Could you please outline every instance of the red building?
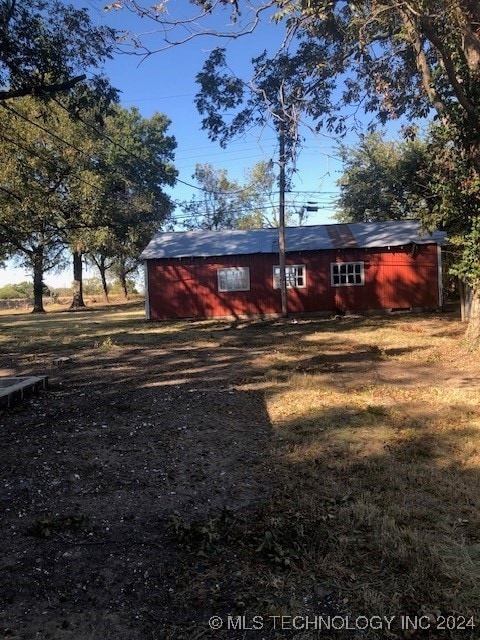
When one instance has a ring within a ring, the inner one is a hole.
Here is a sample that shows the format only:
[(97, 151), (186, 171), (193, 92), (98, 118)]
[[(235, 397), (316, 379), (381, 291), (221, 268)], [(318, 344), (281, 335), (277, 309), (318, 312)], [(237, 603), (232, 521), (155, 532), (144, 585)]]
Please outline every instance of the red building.
[[(421, 234), (418, 221), (387, 221), (389, 222), (322, 225), (286, 228), (286, 268), (288, 311), (292, 313), (317, 313), (360, 312), (401, 309), (437, 308), (442, 306), (441, 246), (445, 240), (445, 233)], [(279, 283), (278, 234), (276, 229), (201, 231), (158, 233), (140, 256), (145, 261), (147, 318), (154, 320), (175, 318), (268, 315), (281, 313), (281, 299)]]

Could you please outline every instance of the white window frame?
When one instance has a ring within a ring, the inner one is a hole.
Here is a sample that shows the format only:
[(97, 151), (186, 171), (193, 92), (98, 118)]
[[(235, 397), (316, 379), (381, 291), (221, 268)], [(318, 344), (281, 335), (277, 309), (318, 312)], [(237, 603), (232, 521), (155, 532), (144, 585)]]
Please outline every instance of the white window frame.
[(225, 292), (250, 291), (250, 271), (249, 267), (228, 267), (217, 269), (218, 292)]
[[(302, 264), (296, 265), (285, 265), (286, 285), (287, 288), (306, 288), (307, 284), (306, 283), (306, 265)], [(273, 268), (273, 289), (280, 289), (280, 267), (276, 264)], [(301, 278), (302, 284), (298, 284)]]
[(365, 286), (365, 278), (364, 261), (358, 261), (356, 262), (340, 262), (330, 263), (331, 287), (355, 286)]

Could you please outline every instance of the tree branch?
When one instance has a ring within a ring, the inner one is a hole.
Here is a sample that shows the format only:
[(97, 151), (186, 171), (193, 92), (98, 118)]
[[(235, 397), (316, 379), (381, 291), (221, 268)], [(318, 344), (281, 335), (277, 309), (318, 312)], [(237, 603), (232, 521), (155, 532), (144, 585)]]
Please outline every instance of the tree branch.
[[(459, 24), (462, 35), (462, 48), (466, 62), (471, 73), (478, 76), (480, 72), (480, 40), (479, 36), (472, 28), (473, 20), (471, 23), (465, 14), (465, 10), (458, 6), (456, 6), (455, 11)], [(478, 7), (468, 6), (467, 10), (471, 13), (473, 18), (477, 20), (477, 32), (479, 32), (480, 25), (478, 21), (480, 18), (480, 11)]]
[[(248, 21), (241, 24), (236, 19), (240, 14), (235, 2), (231, 2), (235, 9), (230, 24), (236, 27), (232, 29), (220, 29), (203, 27), (202, 23), (219, 8), (223, 9), (230, 4), (219, 0), (214, 0), (208, 3), (204, 3), (206, 7), (199, 2), (194, 3), (202, 8), (195, 16), (176, 19), (166, 19), (165, 14), (169, 12), (158, 11), (154, 8), (143, 8), (137, 0), (124, 0), (123, 7), (143, 18), (147, 17), (160, 26), (159, 31), (163, 31), (164, 46), (153, 49), (147, 49), (144, 45), (141, 52), (136, 41), (137, 35), (127, 46), (133, 46), (134, 50), (128, 53), (145, 59), (159, 52), (182, 45), (200, 37), (208, 36), (228, 40), (234, 40), (253, 33), (259, 25), (262, 13), (271, 9), (276, 6), (276, 0), (264, 0), (258, 7), (249, 2), (247, 6)], [(107, 5), (107, 9), (116, 8), (112, 5)], [(183, 36), (181, 31), (187, 32)]]
[(439, 53), (441, 62), (458, 99), (459, 102), (468, 114), (474, 114), (476, 111), (475, 105), (469, 100), (456, 74), (455, 67), (450, 54), (435, 30), (432, 26), (430, 18), (425, 16), (420, 19), (422, 30), (426, 37)]
[(439, 114), (443, 114), (445, 110), (445, 105), (438, 92), (436, 91), (430, 68), (422, 44), (419, 32), (412, 18), (407, 12), (399, 7), (399, 12), (401, 16), (412, 45), (416, 55), (416, 65), (422, 79), (422, 85), (431, 103)]
[(48, 96), (53, 95), (59, 92), (68, 90), (86, 79), (86, 75), (82, 74), (62, 83), (57, 83), (48, 85), (44, 84), (27, 86), (20, 89), (12, 89), (0, 91), (0, 100), (4, 100), (27, 96), (42, 96), (46, 95)]

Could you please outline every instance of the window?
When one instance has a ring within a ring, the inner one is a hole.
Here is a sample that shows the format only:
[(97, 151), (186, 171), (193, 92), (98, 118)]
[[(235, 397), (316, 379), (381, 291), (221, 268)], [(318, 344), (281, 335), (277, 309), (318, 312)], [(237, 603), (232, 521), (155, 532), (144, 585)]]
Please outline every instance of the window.
[(249, 267), (234, 267), (232, 268), (226, 268), (218, 269), (217, 273), (218, 281), (218, 290), (222, 292), (235, 291), (246, 291), (250, 290), (250, 284)]
[[(286, 284), (287, 288), (302, 288), (306, 287), (306, 271), (304, 265), (287, 265), (285, 269), (286, 279)], [(280, 266), (274, 266), (273, 271), (273, 281), (274, 289), (280, 289)]]
[(364, 262), (346, 262), (344, 263), (331, 263), (331, 286), (364, 285)]

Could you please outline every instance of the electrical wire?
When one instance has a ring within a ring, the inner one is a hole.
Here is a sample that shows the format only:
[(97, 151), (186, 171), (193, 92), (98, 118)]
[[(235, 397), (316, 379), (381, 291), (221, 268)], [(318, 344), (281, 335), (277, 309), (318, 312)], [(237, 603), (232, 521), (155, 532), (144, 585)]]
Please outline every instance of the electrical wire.
[[(32, 120), (9, 105), (4, 103), (0, 103), (3, 108), (19, 117), (26, 122), (32, 125), (46, 133), (63, 144), (73, 149), (90, 160), (92, 159), (86, 152), (70, 142), (65, 140), (47, 128)], [(205, 187), (198, 186), (184, 180), (176, 176), (175, 181), (188, 187), (206, 194), (222, 196), (237, 195), (248, 193), (254, 185), (252, 184), (237, 190), (228, 191), (214, 190), (210, 190)], [(127, 149), (124, 146), (90, 123), (77, 115), (77, 119), (81, 121), (85, 126), (93, 130), (100, 138), (109, 142), (126, 153), (129, 157), (133, 157), (143, 163), (143, 159)], [(287, 193), (306, 193), (312, 195), (323, 195), (336, 192), (308, 191), (300, 191), (292, 190)], [(70, 113), (68, 109), (58, 99), (52, 98), (57, 105), (68, 113)], [(90, 183), (83, 180), (84, 183), (100, 192), (101, 190)], [(116, 170), (117, 175), (126, 180), (125, 176)]]
[[(8, 105), (0, 101), (0, 105), (8, 111), (19, 117), (26, 122), (46, 133), (54, 139), (71, 148), (84, 157), (90, 162), (92, 158), (88, 153), (66, 140), (57, 135), (47, 128), (32, 120), (9, 105)], [(129, 179), (117, 169), (115, 169), (114, 173), (123, 180), (128, 183)], [(104, 193), (101, 189), (90, 183), (84, 180), (80, 180), (100, 193)], [(102, 137), (113, 144), (117, 144), (107, 136)], [(54, 101), (69, 113), (68, 109), (55, 100)], [(101, 136), (101, 134), (94, 126), (92, 128)], [(117, 145), (125, 151), (126, 151), (122, 145)], [(85, 124), (88, 123), (82, 119), (79, 119)]]
[[(201, 187), (181, 179), (177, 176), (175, 181), (191, 188), (206, 193), (214, 195), (224, 195), (248, 193), (254, 184), (253, 183), (237, 190), (228, 191), (210, 190), (205, 187)], [(141, 158), (107, 135), (105, 132), (101, 131), (96, 127), (87, 121), (77, 115), (77, 118), (86, 126), (93, 130), (100, 137), (107, 140), (112, 144), (118, 147), (130, 156), (132, 156), (141, 162), (144, 162)], [(60, 102), (55, 98), (53, 98), (54, 102), (68, 113), (69, 113), (68, 109)], [(272, 138), (269, 140), (273, 140), (276, 138)], [(312, 194), (316, 192), (308, 192)]]
[[(40, 153), (30, 145), (26, 146), (19, 144), (19, 141), (23, 141), (28, 145), (28, 140), (17, 135), (15, 140), (10, 139), (2, 133), (0, 133), (0, 138), (7, 142), (13, 146), (21, 149), (27, 153), (35, 156), (44, 162), (51, 165), (53, 167), (55, 167), (54, 161), (44, 155)], [(100, 193), (104, 193), (98, 186), (91, 183), (76, 174), (70, 176), (70, 177), (79, 182), (88, 186), (94, 190), (96, 190)], [(23, 162), (22, 166), (25, 168), (26, 166)]]

